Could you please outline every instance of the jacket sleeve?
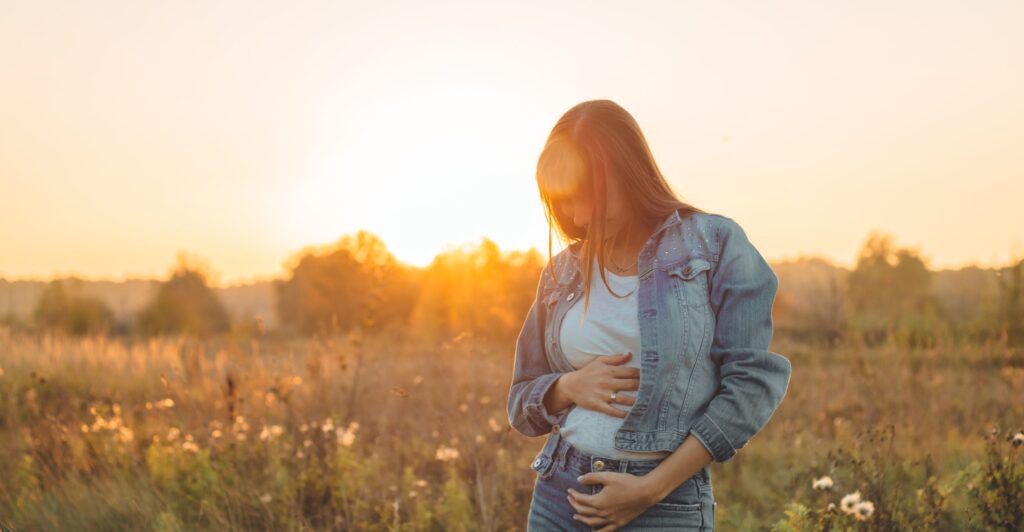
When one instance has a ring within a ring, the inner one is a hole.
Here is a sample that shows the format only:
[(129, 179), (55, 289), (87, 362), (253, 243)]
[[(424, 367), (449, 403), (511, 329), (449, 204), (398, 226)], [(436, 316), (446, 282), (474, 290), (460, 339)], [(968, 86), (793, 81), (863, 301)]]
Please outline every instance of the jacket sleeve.
[(524, 322), (516, 342), (513, 376), (507, 403), (507, 412), (510, 425), (523, 435), (533, 437), (550, 433), (555, 424), (563, 424), (571, 407), (557, 413), (548, 412), (543, 403), (544, 395), (563, 373), (552, 371), (544, 350), (544, 325), (546, 318), (546, 310), (542, 302), (550, 272), (546, 269), (542, 270), (535, 297)]
[(785, 395), (792, 370), (790, 361), (786, 357), (768, 350), (773, 332), (771, 312), (778, 286), (777, 277), (761, 254), (753, 246), (742, 228), (732, 219), (725, 217), (718, 231), (720, 258), (710, 280), (710, 301), (716, 320), (710, 357), (720, 370), (720, 384), (718, 392), (709, 402), (705, 411), (691, 427), (691, 433), (708, 449), (715, 461), (726, 462), (766, 425)]

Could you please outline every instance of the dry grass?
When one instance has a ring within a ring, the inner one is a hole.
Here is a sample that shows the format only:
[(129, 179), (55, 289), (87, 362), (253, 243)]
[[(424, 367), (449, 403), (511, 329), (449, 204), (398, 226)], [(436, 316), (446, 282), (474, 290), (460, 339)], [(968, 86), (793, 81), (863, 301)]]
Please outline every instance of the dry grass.
[[(247, 529), (522, 530), (534, 478), (528, 465), (544, 440), (523, 438), (506, 426), (505, 407), (513, 353), (511, 344), (488, 345), (466, 336), (436, 346), (396, 337), (191, 342), (177, 338), (130, 344), (108, 338), (74, 339), (14, 335), (2, 330), (0, 344), (0, 479), (0, 521), (21, 530), (48, 529), (105, 530)], [(1024, 355), (997, 345), (909, 352), (892, 349), (823, 349), (774, 343), (772, 349), (789, 357), (795, 367), (788, 395), (768, 427), (730, 463), (712, 466), (720, 529), (862, 529), (991, 529), (1020, 518), (1016, 497), (1024, 490), (1023, 448), (1005, 442), (1005, 436), (1024, 429)], [(875, 509), (864, 522), (825, 508), (857, 490)], [(812, 481), (826, 475), (835, 483), (830, 490), (812, 490)], [(986, 518), (981, 506), (1011, 505), (1003, 514)], [(999, 438), (985, 437), (996, 426)]]

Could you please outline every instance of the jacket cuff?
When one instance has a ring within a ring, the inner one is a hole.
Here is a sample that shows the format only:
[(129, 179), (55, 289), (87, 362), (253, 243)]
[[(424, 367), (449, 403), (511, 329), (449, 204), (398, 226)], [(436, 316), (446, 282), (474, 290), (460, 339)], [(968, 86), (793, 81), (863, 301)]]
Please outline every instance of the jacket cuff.
[(715, 461), (721, 462), (725, 462), (729, 460), (736, 454), (737, 450), (732, 444), (718, 425), (711, 417), (704, 413), (690, 429), (690, 433), (705, 446)]
[(543, 403), (543, 399), (549, 388), (564, 374), (560, 372), (555, 372), (542, 375), (534, 380), (531, 390), (527, 397), (525, 407), (527, 415), (531, 417), (539, 424), (544, 424), (551, 426), (558, 424), (563, 424), (568, 412), (569, 407), (558, 413), (553, 414), (547, 410)]

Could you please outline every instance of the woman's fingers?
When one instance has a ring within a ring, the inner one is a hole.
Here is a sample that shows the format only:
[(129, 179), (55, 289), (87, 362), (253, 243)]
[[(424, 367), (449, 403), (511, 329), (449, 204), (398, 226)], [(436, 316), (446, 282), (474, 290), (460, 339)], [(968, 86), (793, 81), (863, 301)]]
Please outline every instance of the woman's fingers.
[(610, 369), (612, 377), (621, 378), (634, 378), (639, 379), (640, 375), (640, 369), (631, 367), (613, 367)]
[(602, 527), (610, 524), (612, 522), (608, 519), (603, 517), (598, 516), (574, 515), (574, 519), (575, 519), (588, 525), (591, 527)]
[(637, 379), (612, 379), (610, 385), (611, 389), (619, 391), (626, 390), (638, 390), (640, 381)]
[(614, 417), (625, 418), (628, 413), (612, 406), (610, 402), (603, 402), (599, 403), (598, 410), (604, 413)]
[(592, 525), (602, 525), (608, 522), (608, 520), (600, 515), (598, 509), (592, 506), (585, 504), (578, 500), (571, 492), (566, 496), (571, 505), (580, 517), (576, 517), (576, 519)]
[(630, 405), (630, 406), (634, 404), (636, 399), (634, 395), (628, 394), (619, 393), (616, 397), (616, 401), (615, 402), (619, 404)]

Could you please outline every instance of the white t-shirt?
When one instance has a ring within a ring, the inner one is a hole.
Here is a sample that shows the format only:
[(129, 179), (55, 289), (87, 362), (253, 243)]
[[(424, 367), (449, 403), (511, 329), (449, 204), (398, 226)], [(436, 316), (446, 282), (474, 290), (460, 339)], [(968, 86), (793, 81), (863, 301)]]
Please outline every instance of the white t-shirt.
[[(608, 283), (618, 296), (630, 294), (622, 299), (609, 293), (599, 275), (596, 260), (592, 269), (590, 304), (586, 316), (582, 314), (584, 297), (576, 298), (563, 319), (559, 333), (562, 350), (572, 366), (579, 369), (597, 357), (632, 352), (632, 356), (621, 366), (640, 368), (640, 341), (637, 297), (638, 275), (622, 276), (606, 271)], [(562, 437), (574, 446), (587, 453), (613, 459), (656, 459), (671, 455), (670, 451), (645, 452), (625, 451), (614, 448), (614, 438), (624, 419), (576, 405), (570, 411), (560, 431)], [(631, 405), (615, 403), (613, 407), (625, 412), (631, 410)], [(636, 396), (636, 390), (619, 391), (619, 395)]]

